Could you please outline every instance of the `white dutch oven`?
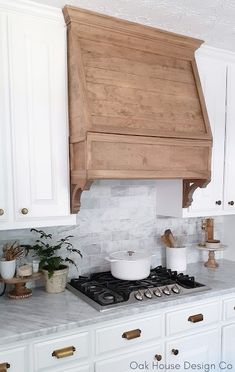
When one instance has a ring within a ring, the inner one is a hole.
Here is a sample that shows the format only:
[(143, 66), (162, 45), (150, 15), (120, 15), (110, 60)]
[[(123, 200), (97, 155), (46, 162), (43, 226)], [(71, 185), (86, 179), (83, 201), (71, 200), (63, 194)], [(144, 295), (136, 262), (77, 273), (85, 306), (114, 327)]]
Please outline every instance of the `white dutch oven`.
[(140, 280), (148, 277), (150, 273), (151, 264), (151, 260), (152, 254), (148, 252), (124, 251), (119, 251), (111, 254), (106, 258), (111, 264), (111, 272), (114, 277), (123, 280)]

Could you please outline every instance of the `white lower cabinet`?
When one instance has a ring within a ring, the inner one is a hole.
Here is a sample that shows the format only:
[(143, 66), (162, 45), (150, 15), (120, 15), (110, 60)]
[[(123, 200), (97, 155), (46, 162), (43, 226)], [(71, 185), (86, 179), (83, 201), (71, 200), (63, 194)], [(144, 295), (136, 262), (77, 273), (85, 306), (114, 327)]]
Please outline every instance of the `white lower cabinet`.
[(217, 371), (219, 367), (220, 357), (220, 334), (219, 330), (213, 330), (209, 331), (203, 331), (202, 333), (186, 337), (179, 338), (166, 343), (166, 362), (167, 366), (172, 365), (172, 366), (179, 365), (178, 371), (194, 371), (197, 369), (205, 370), (204, 366), (209, 364), (211, 365), (215, 365)]
[[(222, 368), (225, 370), (226, 365), (230, 370), (235, 371), (235, 323), (223, 327), (222, 332), (222, 361), (221, 370)], [(233, 366), (231, 367), (233, 368), (229, 368), (229, 365)]]
[[(170, 307), (137, 315), (127, 316), (120, 319), (115, 319), (92, 324), (65, 332), (59, 332), (46, 336), (20, 342), (15, 344), (0, 346), (0, 363), (10, 365), (9, 371), (18, 372), (116, 372), (149, 371), (153, 372), (160, 371), (166, 372), (170, 370), (185, 371), (211, 371), (230, 370), (235, 371), (235, 320), (233, 312), (235, 308), (235, 294), (202, 301), (196, 301), (189, 304)], [(9, 372), (4, 366), (3, 372)]]
[(95, 372), (124, 372), (139, 371), (143, 370), (145, 371), (150, 370), (154, 371), (159, 360), (163, 361), (163, 346), (159, 345), (155, 345), (157, 346), (152, 346), (147, 349), (134, 352), (131, 352), (117, 356), (95, 363)]

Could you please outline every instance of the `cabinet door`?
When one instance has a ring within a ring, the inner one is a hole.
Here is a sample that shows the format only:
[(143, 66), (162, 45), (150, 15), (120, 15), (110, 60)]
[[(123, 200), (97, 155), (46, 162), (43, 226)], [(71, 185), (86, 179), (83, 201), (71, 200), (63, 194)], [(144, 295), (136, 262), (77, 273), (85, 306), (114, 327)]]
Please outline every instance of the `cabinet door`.
[(145, 350), (141, 349), (139, 351), (131, 352), (117, 356), (101, 361), (95, 362), (95, 372), (130, 372), (135, 370), (138, 371), (144, 370), (145, 371), (149, 370), (152, 371), (157, 370), (159, 363), (163, 368), (159, 367), (162, 372), (164, 370), (164, 365), (163, 348), (161, 345), (157, 345), (154, 347), (152, 346)]
[[(231, 364), (235, 367), (235, 324), (233, 324), (223, 327), (222, 332), (222, 361), (227, 364)], [(223, 366), (221, 367), (224, 367), (224, 363)]]
[[(219, 330), (212, 330), (195, 335), (180, 338), (167, 343), (166, 346), (166, 353), (167, 365), (174, 365), (179, 364), (178, 371), (195, 371), (195, 367), (193, 368), (194, 364), (202, 366), (209, 363), (210, 364), (215, 364), (214, 370), (219, 370), (218, 366), (220, 361), (220, 335)], [(201, 367), (202, 371), (205, 368)]]
[(11, 175), (11, 153), (10, 130), (9, 102), (9, 91), (8, 68), (7, 38), (7, 16), (1, 13), (0, 18), (0, 86), (0, 226), (1, 226), (8, 222), (11, 214), (12, 201), (10, 185)]
[[(63, 23), (51, 22), (41, 18), (19, 15), (9, 15), (9, 34), (10, 42), (9, 47), (10, 63), (11, 95), (12, 126), (14, 177), (15, 217), (16, 221), (35, 218), (55, 216), (65, 216), (69, 214), (68, 170), (67, 123), (66, 70), (66, 32)], [(25, 214), (21, 213), (23, 208), (27, 209)]]
[(211, 181), (207, 187), (203, 189), (197, 189), (193, 196), (193, 202), (189, 210), (190, 215), (215, 215), (223, 210), (223, 181), (224, 159), (225, 122), (225, 118), (226, 80), (226, 64), (222, 61), (218, 61), (212, 58), (200, 55), (196, 57), (202, 86), (204, 94), (209, 118), (213, 137), (212, 164), (211, 168), (212, 172), (211, 177)]
[(235, 108), (234, 104), (235, 96), (235, 65), (228, 65), (227, 88), (227, 116), (226, 129), (225, 166), (224, 196), (224, 210), (235, 213), (235, 145)]

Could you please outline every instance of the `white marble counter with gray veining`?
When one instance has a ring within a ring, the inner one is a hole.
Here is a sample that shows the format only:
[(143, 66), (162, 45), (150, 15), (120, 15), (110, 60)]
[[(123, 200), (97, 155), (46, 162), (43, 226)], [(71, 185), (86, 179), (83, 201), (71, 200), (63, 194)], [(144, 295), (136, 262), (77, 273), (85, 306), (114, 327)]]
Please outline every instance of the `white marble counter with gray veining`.
[(120, 319), (125, 316), (141, 313), (141, 314), (171, 306), (189, 303), (193, 301), (201, 300), (235, 292), (235, 262), (224, 260), (219, 260), (219, 269), (206, 269), (202, 263), (192, 264), (188, 265), (187, 272), (195, 276), (197, 281), (207, 285), (212, 289), (208, 291), (187, 296), (169, 298), (167, 302), (159, 300), (150, 300), (144, 303), (138, 303), (120, 308), (103, 312), (99, 312), (71, 293), (67, 289), (64, 293), (54, 295), (48, 294), (42, 289), (35, 289), (31, 298), (23, 300), (10, 300), (5, 296), (0, 298), (0, 344), (22, 340), (68, 330), (101, 322)]

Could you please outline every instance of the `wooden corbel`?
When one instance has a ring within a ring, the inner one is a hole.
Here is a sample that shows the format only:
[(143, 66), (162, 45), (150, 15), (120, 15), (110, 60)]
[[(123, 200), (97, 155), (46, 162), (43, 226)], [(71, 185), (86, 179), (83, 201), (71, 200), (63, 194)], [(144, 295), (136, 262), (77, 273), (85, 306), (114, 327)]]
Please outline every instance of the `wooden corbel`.
[(71, 184), (71, 191), (70, 189), (71, 195), (71, 212), (72, 214), (76, 214), (80, 211), (81, 203), (81, 196), (83, 191), (85, 190), (89, 190), (91, 185), (93, 181), (88, 181), (82, 184)]
[(203, 188), (204, 188), (209, 184), (210, 180), (210, 179), (203, 180), (201, 179), (185, 180), (184, 178), (183, 183), (183, 203), (182, 207), (185, 208), (187, 208), (192, 204), (193, 200), (193, 196), (194, 192), (198, 187)]

